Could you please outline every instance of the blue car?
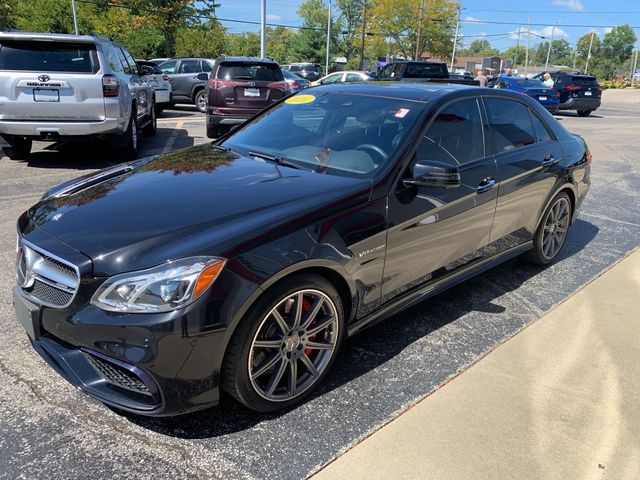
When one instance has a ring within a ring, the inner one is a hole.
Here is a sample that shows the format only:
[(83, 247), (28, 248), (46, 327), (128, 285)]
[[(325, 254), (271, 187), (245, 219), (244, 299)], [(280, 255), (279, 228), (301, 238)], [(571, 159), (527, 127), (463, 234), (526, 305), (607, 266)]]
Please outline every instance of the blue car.
[(535, 99), (545, 108), (552, 113), (556, 113), (559, 107), (560, 95), (555, 89), (546, 87), (541, 81), (536, 79), (502, 75), (491, 79), (487, 83), (487, 87), (494, 88), (506, 89), (527, 95)]

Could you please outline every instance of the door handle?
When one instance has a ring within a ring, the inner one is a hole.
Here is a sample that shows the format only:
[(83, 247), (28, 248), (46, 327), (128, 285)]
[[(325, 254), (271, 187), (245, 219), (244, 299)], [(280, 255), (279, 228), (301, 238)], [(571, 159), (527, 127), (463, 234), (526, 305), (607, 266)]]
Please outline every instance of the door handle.
[(556, 159), (555, 158), (552, 154), (549, 154), (543, 159), (542, 166), (545, 167), (552, 165), (556, 163)]
[(476, 191), (478, 193), (482, 193), (490, 190), (495, 186), (496, 182), (495, 178), (486, 178), (477, 186)]

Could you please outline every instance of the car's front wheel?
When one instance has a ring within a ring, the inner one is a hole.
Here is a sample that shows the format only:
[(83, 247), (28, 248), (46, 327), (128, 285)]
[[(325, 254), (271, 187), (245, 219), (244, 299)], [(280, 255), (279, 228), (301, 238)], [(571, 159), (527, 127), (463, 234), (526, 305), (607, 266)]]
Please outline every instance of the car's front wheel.
[(229, 344), (224, 360), (222, 380), (225, 390), (246, 406), (259, 412), (270, 412), (285, 408), (299, 402), (316, 388), (327, 374), (337, 354), (344, 331), (343, 307), (340, 297), (334, 286), (324, 278), (316, 275), (291, 277), (266, 292), (248, 312), (238, 326)]
[(534, 236), (534, 248), (526, 254), (526, 258), (534, 263), (541, 265), (546, 265), (552, 262), (556, 257), (564, 245), (571, 222), (572, 212), (571, 201), (566, 193), (560, 192), (552, 201), (545, 211), (540, 224)]
[(195, 98), (195, 102), (194, 102), (199, 112), (204, 113), (208, 112), (207, 111), (207, 99), (206, 90), (201, 90), (196, 94)]

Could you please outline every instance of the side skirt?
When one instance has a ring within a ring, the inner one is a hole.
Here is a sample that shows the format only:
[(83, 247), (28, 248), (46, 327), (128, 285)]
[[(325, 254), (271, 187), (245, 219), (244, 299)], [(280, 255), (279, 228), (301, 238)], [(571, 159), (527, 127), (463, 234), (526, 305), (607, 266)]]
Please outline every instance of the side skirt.
[(440, 279), (435, 282), (418, 289), (410, 292), (389, 303), (367, 316), (360, 319), (349, 326), (347, 335), (351, 336), (414, 305), (435, 295), (453, 286), (492, 268), (533, 248), (533, 242), (529, 241), (505, 251), (498, 255), (485, 259)]

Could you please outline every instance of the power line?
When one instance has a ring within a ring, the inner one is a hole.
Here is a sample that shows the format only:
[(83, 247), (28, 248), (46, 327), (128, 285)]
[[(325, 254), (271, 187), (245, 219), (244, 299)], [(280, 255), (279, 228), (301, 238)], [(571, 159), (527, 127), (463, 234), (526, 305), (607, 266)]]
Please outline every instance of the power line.
[[(461, 23), (484, 24), (510, 25), (519, 26), (521, 25), (526, 22), (515, 22), (497, 21), (479, 20), (477, 19), (469, 20), (461, 19)], [(613, 26), (611, 24), (605, 25), (590, 25), (572, 24), (568, 24), (562, 23), (561, 26), (564, 27), (587, 28), (608, 28)], [(551, 26), (547, 23), (531, 23), (530, 26), (543, 26), (541, 27)], [(640, 29), (640, 26), (630, 26), (630, 28), (635, 29)]]

